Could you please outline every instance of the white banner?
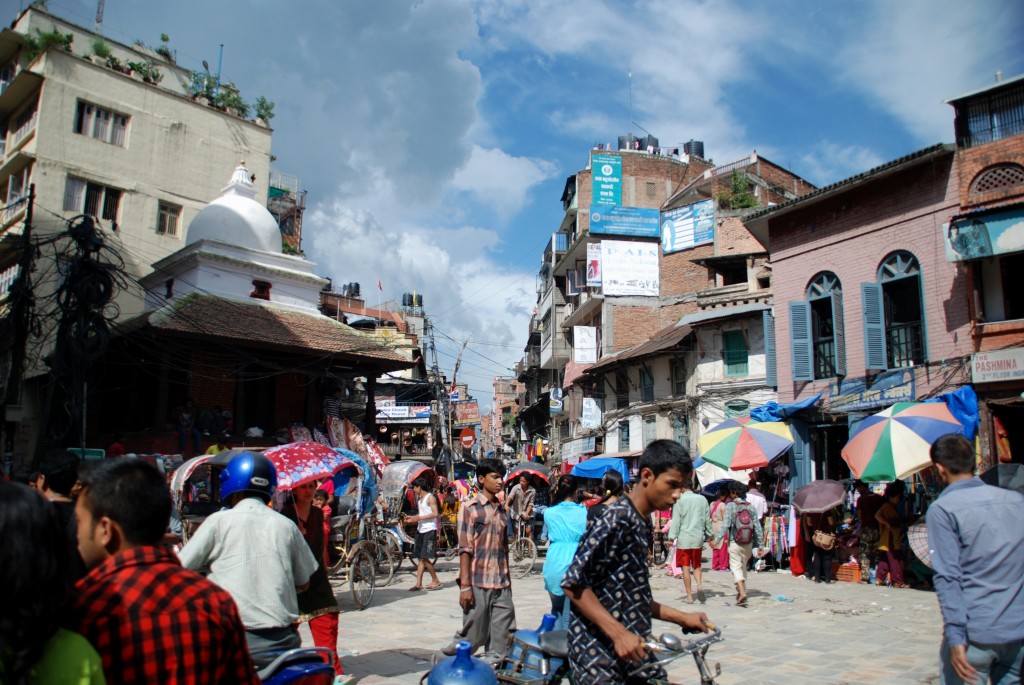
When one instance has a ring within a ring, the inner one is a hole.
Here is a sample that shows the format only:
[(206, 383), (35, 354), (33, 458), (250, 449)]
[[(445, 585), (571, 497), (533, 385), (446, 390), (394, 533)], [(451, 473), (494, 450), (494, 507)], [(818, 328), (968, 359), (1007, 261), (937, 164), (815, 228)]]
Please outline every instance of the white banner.
[(1002, 350), (974, 353), (972, 360), (972, 383), (978, 383), (1006, 381), (1024, 379), (1024, 348), (1014, 348)]
[(659, 245), (655, 243), (647, 243), (628, 241), (612, 241), (606, 240), (601, 242), (601, 253), (602, 287), (604, 295), (647, 296), (657, 296), (659, 292)]
[(598, 429), (602, 424), (602, 413), (599, 405), (596, 399), (590, 398), (583, 398), (581, 416), (581, 426), (585, 429)]
[(578, 363), (596, 363), (597, 359), (597, 352), (596, 327), (584, 326), (573, 326), (573, 347), (574, 361)]

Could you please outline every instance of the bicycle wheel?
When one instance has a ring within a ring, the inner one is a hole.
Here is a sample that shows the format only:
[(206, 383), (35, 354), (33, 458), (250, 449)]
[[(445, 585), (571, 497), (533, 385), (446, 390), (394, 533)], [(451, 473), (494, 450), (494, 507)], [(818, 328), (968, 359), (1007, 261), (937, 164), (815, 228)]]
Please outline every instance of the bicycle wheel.
[(394, 560), (387, 545), (375, 542), (372, 544), (375, 554), (375, 568), (376, 576), (375, 585), (383, 587), (389, 585), (393, 578), (395, 569)]
[(515, 540), (511, 545), (509, 549), (509, 555), (510, 575), (514, 578), (524, 578), (532, 572), (537, 556), (537, 551), (534, 542), (528, 538), (522, 537)]
[(404, 559), (404, 554), (401, 542), (396, 533), (388, 529), (381, 531), (379, 541), (382, 545), (386, 546), (392, 557), (394, 569), (395, 571), (399, 570)]
[(369, 545), (359, 545), (353, 552), (349, 572), (350, 586), (354, 601), (359, 610), (365, 609), (371, 603), (375, 589), (375, 565), (374, 558), (369, 549)]
[(345, 545), (338, 543), (330, 542), (328, 545), (328, 560), (329, 564), (328, 569), (328, 576), (336, 576), (341, 575), (347, 566), (347, 551)]
[(459, 555), (457, 533), (454, 524), (450, 525), (443, 524), (441, 534), (445, 542), (444, 553), (445, 559), (449, 561), (456, 559)]

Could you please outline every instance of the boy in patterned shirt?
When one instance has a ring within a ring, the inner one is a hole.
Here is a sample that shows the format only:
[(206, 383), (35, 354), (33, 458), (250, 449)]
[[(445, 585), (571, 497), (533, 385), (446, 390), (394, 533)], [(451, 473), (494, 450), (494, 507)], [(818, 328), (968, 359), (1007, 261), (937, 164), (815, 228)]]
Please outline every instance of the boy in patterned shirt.
[(610, 683), (646, 682), (649, 677), (666, 677), (662, 668), (653, 665), (644, 671), (643, 677), (629, 677), (644, 661), (653, 661), (645, 646), (645, 640), (651, 635), (653, 618), (675, 623), (684, 628), (706, 631), (707, 616), (703, 612), (687, 613), (654, 601), (649, 583), (648, 538), (651, 531), (650, 516), (652, 512), (670, 508), (681, 495), (683, 485), (692, 475), (692, 463), (685, 448), (671, 440), (656, 440), (648, 445), (640, 459), (639, 481), (627, 496), (618, 498), (587, 531), (561, 584), (572, 601), (568, 655), (575, 685), (604, 685)]

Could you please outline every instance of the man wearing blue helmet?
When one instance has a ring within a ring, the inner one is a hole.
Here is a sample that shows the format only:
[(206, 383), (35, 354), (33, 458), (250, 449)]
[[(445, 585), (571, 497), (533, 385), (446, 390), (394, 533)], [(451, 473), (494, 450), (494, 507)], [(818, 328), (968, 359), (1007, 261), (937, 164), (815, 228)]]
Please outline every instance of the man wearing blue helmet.
[(243, 452), (231, 460), (220, 476), (220, 499), (232, 507), (209, 516), (179, 555), (184, 568), (195, 570), (210, 566), (209, 580), (231, 593), (246, 629), (248, 648), (258, 669), (264, 667), (272, 659), (263, 655), (302, 646), (294, 625), (299, 615), (297, 592), (305, 589), (318, 564), (295, 523), (268, 507), (277, 485), (276, 471), (269, 459), (257, 453)]

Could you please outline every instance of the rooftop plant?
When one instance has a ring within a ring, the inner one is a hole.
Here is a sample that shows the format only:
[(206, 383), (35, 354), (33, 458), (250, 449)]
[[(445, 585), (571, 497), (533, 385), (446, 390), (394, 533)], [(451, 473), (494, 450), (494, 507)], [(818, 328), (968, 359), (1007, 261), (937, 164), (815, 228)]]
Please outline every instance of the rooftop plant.
[(34, 36), (30, 35), (25, 36), (25, 55), (28, 62), (32, 64), (40, 55), (53, 48), (60, 48), (66, 51), (70, 51), (73, 38), (73, 33), (64, 34), (54, 29), (54, 30), (44, 32), (36, 28)]
[(92, 54), (102, 59), (107, 59), (111, 54), (111, 49), (109, 45), (99, 37), (93, 39), (91, 44), (92, 50)]
[(263, 96), (259, 96), (254, 103), (255, 116), (268, 122), (275, 116), (273, 111), (275, 106), (274, 102), (268, 100)]

